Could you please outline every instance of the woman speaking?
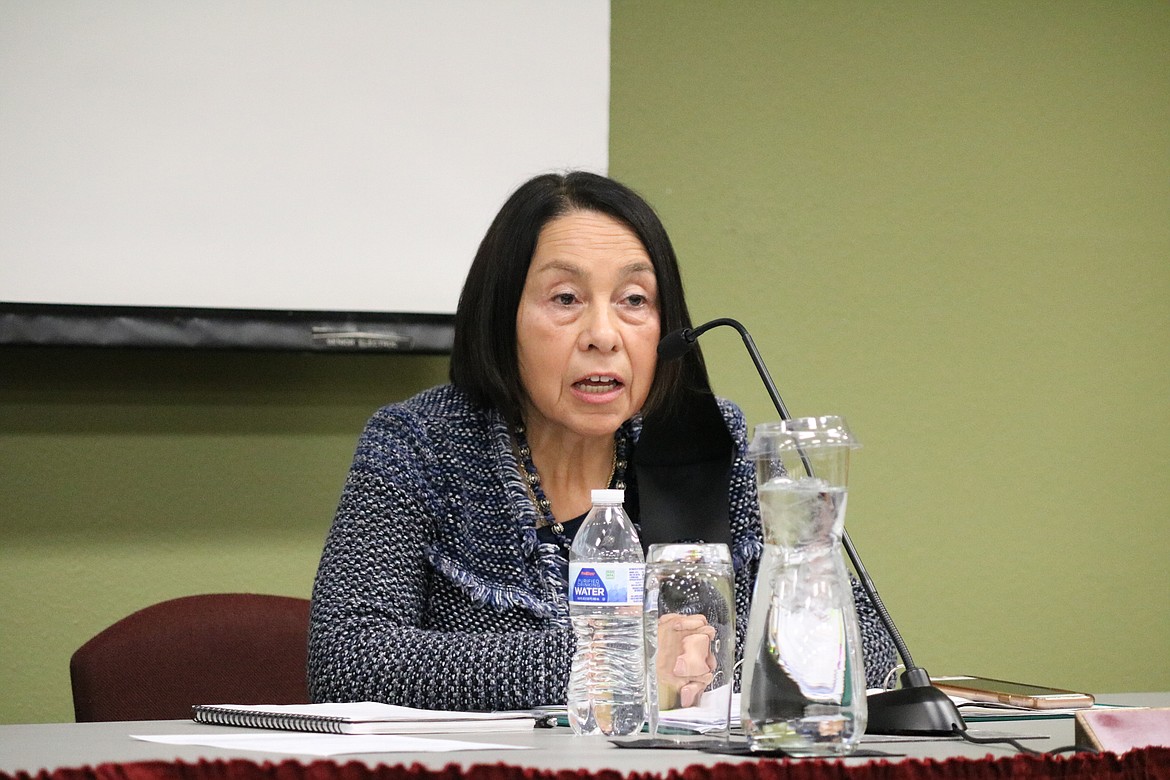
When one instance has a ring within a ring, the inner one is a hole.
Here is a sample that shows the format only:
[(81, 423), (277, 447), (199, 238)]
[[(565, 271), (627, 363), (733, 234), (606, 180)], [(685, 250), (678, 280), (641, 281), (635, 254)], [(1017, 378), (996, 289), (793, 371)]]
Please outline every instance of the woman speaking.
[[(635, 523), (664, 515), (654, 506), (672, 474), (651, 441), (690, 442), (705, 437), (687, 434), (694, 408), (708, 408), (720, 436), (705, 436), (727, 451), (715, 473), (723, 534), (733, 551), (740, 645), (762, 543), (753, 467), (746, 459), (746, 421), (737, 406), (712, 396), (699, 349), (676, 361), (659, 363), (656, 350), (661, 335), (691, 325), (674, 250), (655, 211), (631, 189), (600, 175), (578, 172), (537, 177), (522, 185), (505, 203), (481, 242), (459, 298), (449, 383), (377, 411), (360, 439), (324, 550), (313, 590), (308, 681), (314, 701), (383, 701), (424, 708), (462, 710), (518, 709), (565, 702), (573, 645), (567, 598), (567, 551), (598, 487), (625, 488), (627, 510)], [(882, 679), (893, 664), (893, 647), (863, 595), (857, 595), (870, 685)], [(680, 657), (676, 682), (680, 690), (709, 671), (705, 663)], [(655, 536), (672, 536), (657, 520)]]

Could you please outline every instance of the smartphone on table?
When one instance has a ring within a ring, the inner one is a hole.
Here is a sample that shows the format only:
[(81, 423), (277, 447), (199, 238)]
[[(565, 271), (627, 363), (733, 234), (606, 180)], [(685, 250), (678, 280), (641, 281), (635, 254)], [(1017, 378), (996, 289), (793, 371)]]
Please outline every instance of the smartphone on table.
[(943, 676), (931, 678), (934, 685), (948, 695), (964, 698), (977, 702), (991, 702), (1035, 709), (1077, 709), (1092, 707), (1095, 699), (1090, 694), (1061, 689), (973, 676)]

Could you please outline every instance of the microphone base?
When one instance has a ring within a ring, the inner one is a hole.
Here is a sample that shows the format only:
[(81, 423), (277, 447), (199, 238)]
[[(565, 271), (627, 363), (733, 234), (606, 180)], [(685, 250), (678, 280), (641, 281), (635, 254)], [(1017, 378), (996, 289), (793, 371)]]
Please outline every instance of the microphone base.
[(960, 713), (949, 697), (936, 687), (927, 685), (897, 689), (867, 696), (868, 719), (866, 733), (878, 735), (900, 735), (904, 736), (923, 735), (940, 736), (953, 734), (957, 731), (965, 731), (967, 727)]

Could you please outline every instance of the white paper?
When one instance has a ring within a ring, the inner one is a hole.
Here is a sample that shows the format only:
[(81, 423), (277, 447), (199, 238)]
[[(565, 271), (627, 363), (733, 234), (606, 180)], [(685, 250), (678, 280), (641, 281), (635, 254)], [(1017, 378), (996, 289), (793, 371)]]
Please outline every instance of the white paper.
[[(658, 718), (659, 728), (687, 730), (702, 734), (727, 729), (729, 712), (729, 701), (728, 697), (732, 686), (726, 685), (702, 693), (699, 706), (660, 711)], [(731, 695), (731, 722), (738, 727), (740, 704), (740, 693), (735, 693)]]
[(394, 735), (340, 735), (297, 732), (258, 732), (252, 733), (173, 735), (130, 735), (133, 739), (171, 745), (190, 745), (226, 749), (324, 757), (351, 754), (406, 752), (449, 752), (471, 750), (520, 750), (529, 748), (523, 746)]

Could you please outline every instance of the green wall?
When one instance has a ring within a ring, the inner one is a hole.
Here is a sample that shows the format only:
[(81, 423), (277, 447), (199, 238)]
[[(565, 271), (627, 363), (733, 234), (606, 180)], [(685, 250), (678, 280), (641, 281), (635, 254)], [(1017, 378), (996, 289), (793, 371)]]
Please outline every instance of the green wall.
[(0, 349), (0, 658), (0, 723), (73, 720), (67, 661), (72, 651), (97, 631), (131, 611), (168, 597), (211, 591), (246, 591), (308, 596), (321, 548), (361, 426), (378, 405), (445, 380), (446, 358), (32, 348)]
[[(611, 169), (658, 205), (681, 253), (694, 317), (736, 316), (751, 328), (794, 414), (844, 413), (866, 445), (854, 460), (848, 526), (920, 662), (936, 673), (975, 672), (1103, 691), (1170, 689), (1167, 556), (1170, 438), (1170, 4), (1163, 2), (677, 3), (614, 1)], [(117, 617), (159, 599), (213, 589), (305, 595), (360, 426), (376, 406), (445, 380), (443, 358), (0, 347), (0, 723), (71, 720), (67, 665), (71, 650)], [(718, 392), (739, 401), (755, 423), (775, 416), (734, 334), (715, 331), (703, 340)]]
[[(611, 173), (639, 187), (660, 210), (680, 251), (695, 319), (734, 316), (750, 327), (794, 415), (843, 413), (865, 445), (853, 459), (847, 524), (918, 662), (934, 673), (973, 673), (1102, 691), (1170, 689), (1170, 477), (1170, 2), (647, 2), (614, 3)], [(740, 402), (754, 423), (776, 417), (734, 332), (722, 328), (703, 339), (717, 391)]]

